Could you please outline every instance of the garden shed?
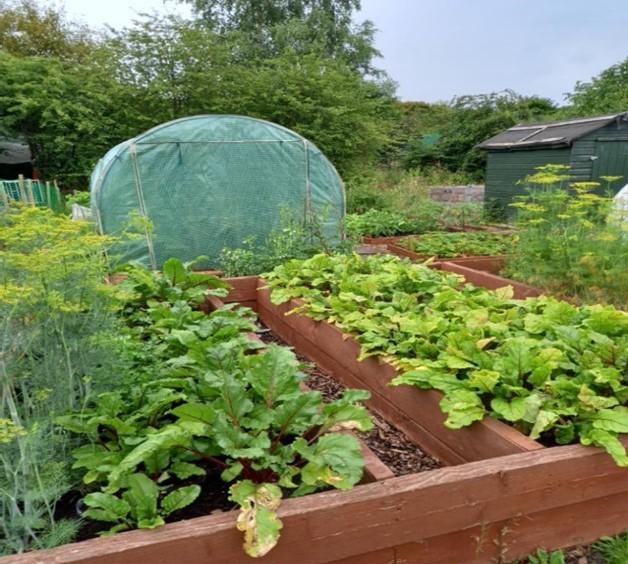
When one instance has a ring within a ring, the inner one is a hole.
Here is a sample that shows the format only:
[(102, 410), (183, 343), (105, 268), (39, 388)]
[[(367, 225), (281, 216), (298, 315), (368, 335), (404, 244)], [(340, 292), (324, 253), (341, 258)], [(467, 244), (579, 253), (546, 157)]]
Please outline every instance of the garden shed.
[[(550, 164), (570, 165), (573, 181), (597, 181), (602, 176), (621, 176), (628, 181), (628, 111), (618, 114), (548, 123), (517, 125), (479, 144), (478, 147), (488, 152), (485, 187), (485, 201), (506, 210), (513, 197), (525, 193), (525, 186), (517, 182), (534, 172), (535, 167)], [(613, 185), (617, 192), (625, 182), (620, 182)]]
[(25, 177), (29, 178), (33, 175), (32, 157), (30, 148), (28, 144), (20, 140), (0, 137), (0, 179), (9, 180), (17, 179), (20, 174), (24, 175)]
[(111, 149), (97, 164), (90, 181), (91, 205), (100, 233), (120, 236), (138, 216), (149, 219), (151, 226), (142, 229), (142, 237), (124, 242), (119, 253), (124, 261), (137, 260), (158, 269), (169, 256), (188, 261), (202, 255), (210, 257), (206, 266), (215, 266), (220, 250), (225, 247), (240, 248), (244, 241), (253, 237), (260, 244), (280, 222), (282, 210), (305, 221), (315, 218), (326, 239), (333, 243), (341, 237), (345, 206), (344, 187), (334, 167), (316, 146), (295, 132), (273, 123), (248, 117), (228, 115), (200, 115), (180, 119), (160, 125)]

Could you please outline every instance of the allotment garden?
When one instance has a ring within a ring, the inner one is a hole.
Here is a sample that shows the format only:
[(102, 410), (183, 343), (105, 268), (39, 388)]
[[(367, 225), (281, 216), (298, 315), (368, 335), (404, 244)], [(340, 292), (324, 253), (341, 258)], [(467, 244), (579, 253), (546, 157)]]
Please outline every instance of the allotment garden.
[[(569, 184), (566, 171), (550, 165), (528, 179), (531, 191), (514, 205), (520, 211), (509, 225), (487, 218), (478, 205), (453, 207), (426, 201), (409, 210), (382, 207), (347, 215), (345, 241), (326, 242), (315, 219), (303, 223), (287, 213), (266, 239), (221, 251), (216, 270), (202, 270), (209, 257), (186, 263), (171, 256), (156, 270), (118, 257), (121, 238), (97, 234), (93, 225), (41, 207), (7, 204), (0, 214), (0, 553), (6, 563), (56, 562), (131, 563), (143, 560), (230, 563), (251, 561), (356, 564), (366, 562), (563, 562), (586, 555), (613, 564), (627, 561), (628, 485), (628, 223), (592, 183)], [(150, 226), (129, 226), (122, 236), (132, 245)]]

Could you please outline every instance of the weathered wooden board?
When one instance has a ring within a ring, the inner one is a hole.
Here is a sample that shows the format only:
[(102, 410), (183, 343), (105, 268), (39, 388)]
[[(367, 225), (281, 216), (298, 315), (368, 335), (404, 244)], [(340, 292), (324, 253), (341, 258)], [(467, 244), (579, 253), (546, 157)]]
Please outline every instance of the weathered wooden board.
[(269, 290), (260, 287), (258, 298), (258, 312), (261, 321), (304, 355), (316, 363), (345, 386), (357, 387), (369, 390), (373, 396), (369, 404), (374, 410), (402, 430), (430, 454), (449, 464), (454, 464), (542, 448), (540, 444), (526, 437), (509, 426), (489, 418), (463, 429), (451, 430), (444, 426), (445, 416), (438, 406), (443, 394), (436, 391), (421, 390), (406, 386), (394, 387), (387, 385), (397, 374), (396, 370), (386, 362), (371, 357), (358, 362), (359, 344), (335, 327), (323, 322), (316, 322), (304, 315), (287, 313), (299, 305), (298, 300), (278, 306), (271, 304)]
[[(506, 560), (521, 557), (538, 546), (553, 549), (607, 534), (619, 533), (628, 526), (628, 471), (617, 467), (605, 452), (576, 445), (529, 452), (430, 471), (360, 486), (349, 492), (326, 492), (284, 502), (279, 514), (284, 523), (281, 542), (274, 550), (259, 561), (275, 564), (304, 564), (376, 562), (392, 556), (412, 562), (494, 562), (496, 553)], [(240, 535), (234, 528), (235, 513), (226, 513), (179, 522), (151, 531), (135, 531), (49, 550), (0, 559), (3, 564), (61, 563), (128, 564), (146, 561), (194, 564), (245, 564), (251, 560), (242, 553)]]
[(445, 262), (462, 266), (476, 270), (487, 272), (491, 274), (499, 275), (501, 271), (504, 267), (506, 262), (506, 256), (475, 256), (473, 257), (469, 257), (449, 259), (441, 259)]

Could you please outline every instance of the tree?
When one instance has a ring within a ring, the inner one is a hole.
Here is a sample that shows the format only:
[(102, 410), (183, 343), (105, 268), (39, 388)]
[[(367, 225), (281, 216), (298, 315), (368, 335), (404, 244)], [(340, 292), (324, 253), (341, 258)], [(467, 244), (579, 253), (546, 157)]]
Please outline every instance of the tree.
[(276, 58), (268, 60), (260, 67), (241, 69), (242, 75), (232, 82), (233, 93), (223, 99), (230, 112), (246, 114), (270, 120), (295, 130), (315, 143), (330, 159), (342, 173), (355, 169), (375, 160), (380, 152), (389, 142), (393, 116), (392, 93), (385, 84), (365, 80), (341, 62), (322, 58), (315, 54), (300, 55), (287, 53)]
[(115, 74), (116, 78), (124, 87), (129, 97), (128, 103), (134, 110), (134, 120), (140, 131), (157, 124), (194, 113), (211, 113), (219, 110), (225, 76), (235, 62), (233, 53), (239, 51), (235, 46), (202, 24), (192, 23), (175, 16), (163, 16), (144, 14), (130, 26), (119, 31), (112, 31), (105, 45), (111, 54), (111, 59), (117, 61)]
[(424, 136), (438, 137), (442, 129), (448, 124), (451, 119), (453, 112), (449, 105), (442, 103), (410, 102), (395, 102), (395, 117), (394, 128), (391, 135), (392, 139), (387, 151), (382, 155), (382, 160), (388, 164), (400, 164), (407, 169), (421, 168), (424, 164), (431, 161), (432, 147), (424, 142)]
[(456, 172), (464, 172), (479, 180), (483, 179), (486, 160), (485, 152), (474, 147), (480, 142), (518, 123), (540, 121), (547, 119), (556, 112), (556, 107), (550, 99), (533, 96), (523, 96), (508, 90), (503, 92), (478, 95), (468, 95), (455, 98), (449, 104), (452, 112), (447, 124), (440, 131), (441, 135), (429, 157), (429, 164), (438, 164)]
[(131, 98), (128, 102), (135, 110), (135, 123), (149, 126), (183, 116), (206, 113), (229, 113), (254, 116), (272, 121), (294, 130), (308, 138), (322, 149), (341, 171), (375, 159), (381, 148), (387, 144), (392, 114), (393, 88), (385, 81), (365, 79), (342, 60), (325, 58), (316, 52), (301, 54), (287, 48), (275, 56), (253, 58), (242, 55), (252, 48), (249, 36), (240, 32), (218, 33), (202, 22), (190, 22), (174, 17), (163, 18), (146, 15), (132, 27), (116, 33), (111, 38), (112, 59), (119, 61), (115, 75)]
[(566, 111), (567, 115), (581, 117), (628, 111), (628, 57), (624, 60), (610, 67), (588, 82), (577, 82), (573, 93), (567, 95), (567, 100), (572, 104)]
[[(366, 78), (344, 59), (325, 57), (320, 50), (300, 49), (290, 43), (298, 34), (290, 28), (303, 30), (303, 22), (291, 20), (282, 28), (289, 38), (279, 50), (261, 50), (255, 36), (241, 31), (220, 31), (203, 20), (144, 15), (130, 27), (117, 31), (112, 30), (92, 45), (84, 60), (79, 57), (73, 59), (70, 51), (42, 56), (0, 50), (0, 112), (3, 128), (12, 135), (27, 140), (33, 152), (36, 167), (44, 177), (57, 177), (68, 187), (83, 186), (96, 161), (112, 146), (160, 123), (188, 115), (208, 113), (229, 113), (249, 115), (271, 120), (301, 133), (319, 146), (342, 172), (374, 160), (389, 141), (393, 102), (393, 87), (385, 79)], [(275, 47), (282, 37), (277, 34)], [(20, 9), (30, 11), (24, 3)]]
[(41, 6), (34, 0), (20, 0), (16, 2), (10, 2), (6, 0), (0, 0), (0, 49), (16, 56), (31, 56), (52, 57), (71, 62), (84, 62), (92, 51), (96, 43), (93, 38), (93, 33), (86, 27), (68, 21), (63, 11), (50, 7)]
[(373, 45), (375, 29), (372, 23), (368, 20), (358, 24), (353, 24), (353, 14), (361, 8), (361, 0), (179, 0), (192, 6), (194, 10), (212, 29), (222, 34), (238, 32), (248, 35), (254, 42), (259, 53), (266, 57), (275, 56), (288, 48), (300, 54), (318, 52), (321, 56), (341, 59), (357, 70), (365, 74), (377, 74), (372, 65), (372, 59), (379, 54)]
[(126, 137), (130, 131), (124, 126), (126, 115), (123, 101), (125, 97), (102, 61), (93, 61), (87, 64), (68, 67), (56, 59), (40, 57), (16, 57), (0, 51), (0, 112), (4, 128), (11, 134), (28, 142), (33, 153), (35, 166), (44, 177), (58, 177), (69, 186), (83, 186), (97, 159), (109, 148)]

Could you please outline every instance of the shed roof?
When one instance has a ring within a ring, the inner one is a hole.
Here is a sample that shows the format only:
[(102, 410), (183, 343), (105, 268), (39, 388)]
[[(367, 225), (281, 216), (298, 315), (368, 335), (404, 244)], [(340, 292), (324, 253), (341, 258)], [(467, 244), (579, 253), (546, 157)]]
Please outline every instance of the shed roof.
[(29, 145), (19, 140), (0, 137), (0, 164), (18, 164), (31, 162), (32, 157)]
[(617, 113), (617, 114), (555, 122), (532, 124), (519, 124), (477, 145), (478, 148), (493, 150), (509, 150), (524, 149), (541, 146), (545, 147), (568, 146), (574, 141), (585, 135), (603, 127), (617, 120), (628, 120), (628, 112)]

